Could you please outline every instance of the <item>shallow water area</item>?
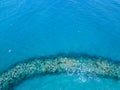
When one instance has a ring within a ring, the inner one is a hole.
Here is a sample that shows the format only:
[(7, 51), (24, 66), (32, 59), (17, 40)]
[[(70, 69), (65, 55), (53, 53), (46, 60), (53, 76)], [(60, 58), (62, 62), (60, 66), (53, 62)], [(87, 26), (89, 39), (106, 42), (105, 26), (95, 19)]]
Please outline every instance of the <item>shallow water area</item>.
[[(118, 0), (60, 0), (0, 0), (0, 72), (8, 68), (18, 62), (24, 61), (31, 58), (56, 54), (61, 52), (66, 53), (76, 52), (81, 53), (86, 53), (92, 55), (100, 56), (110, 58), (114, 60), (120, 61), (120, 1)], [(70, 75), (65, 75), (61, 74), (59, 75), (47, 75), (30, 79), (20, 84), (20, 86), (16, 87), (16, 90), (74, 90), (81, 90), (79, 89), (86, 90), (120, 90), (120, 81), (115, 81), (110, 79), (100, 78), (93, 77), (92, 80), (82, 76)]]
[(96, 77), (88, 78), (84, 76), (72, 75), (66, 75), (63, 74), (59, 75), (47, 75), (43, 77), (37, 77), (33, 79), (29, 80), (26, 81), (16, 88), (14, 89), (17, 90), (33, 90), (34, 87), (34, 90), (48, 90), (49, 87), (49, 90), (74, 90), (72, 89), (77, 90), (81, 90), (79, 89), (86, 90), (119, 90), (120, 86), (120, 81), (110, 80), (112, 79), (98, 78)]

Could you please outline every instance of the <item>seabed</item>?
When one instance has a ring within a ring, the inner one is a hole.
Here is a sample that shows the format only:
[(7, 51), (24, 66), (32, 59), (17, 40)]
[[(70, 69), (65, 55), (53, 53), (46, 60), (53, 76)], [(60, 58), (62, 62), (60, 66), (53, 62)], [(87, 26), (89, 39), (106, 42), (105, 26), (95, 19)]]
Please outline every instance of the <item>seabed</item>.
[(80, 73), (78, 74), (83, 74), (83, 73), (89, 77), (89, 76), (94, 75), (92, 76), (96, 75), (97, 77), (108, 78), (115, 80), (120, 80), (120, 62), (105, 58), (97, 56), (92, 56), (85, 54), (57, 54), (59, 55), (48, 56), (44, 57), (36, 58), (29, 59), (24, 62), (20, 62), (16, 64), (9, 68), (5, 71), (0, 74), (0, 90), (12, 90), (21, 83), (27, 79), (37, 76), (45, 75), (49, 74), (53, 75), (51, 74), (69, 73), (75, 74)]

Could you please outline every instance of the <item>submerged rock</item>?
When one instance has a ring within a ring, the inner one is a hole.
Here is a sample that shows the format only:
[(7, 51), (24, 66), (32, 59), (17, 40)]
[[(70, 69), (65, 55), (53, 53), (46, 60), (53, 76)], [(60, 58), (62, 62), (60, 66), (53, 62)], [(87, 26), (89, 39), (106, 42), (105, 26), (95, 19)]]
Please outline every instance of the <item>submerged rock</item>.
[(83, 73), (89, 76), (89, 74), (91, 75), (95, 75), (99, 77), (109, 78), (117, 80), (120, 80), (120, 62), (117, 62), (100, 57), (83, 56), (78, 55), (76, 58), (76, 56), (72, 56), (58, 55), (57, 57), (57, 55), (54, 57), (47, 57), (35, 58), (31, 60), (25, 61), (27, 62), (22, 62), (15, 65), (13, 65), (13, 67), (8, 69), (8, 70), (0, 74), (0, 90), (8, 90), (12, 89), (16, 86), (18, 85), (25, 80), (31, 78), (35, 76), (41, 75), (52, 74), (67, 73), (67, 72), (75, 74), (79, 73), (79, 74)]

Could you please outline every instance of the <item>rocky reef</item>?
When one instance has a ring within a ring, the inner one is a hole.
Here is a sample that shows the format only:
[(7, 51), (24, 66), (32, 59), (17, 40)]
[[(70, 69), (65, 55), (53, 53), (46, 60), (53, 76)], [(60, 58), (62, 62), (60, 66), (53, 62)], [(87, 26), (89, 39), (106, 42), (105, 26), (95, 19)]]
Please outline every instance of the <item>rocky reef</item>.
[(19, 63), (14, 65), (5, 71), (0, 74), (0, 90), (10, 90), (15, 88), (13, 87), (15, 87), (21, 83), (25, 80), (33, 77), (38, 76), (49, 74), (54, 74), (67, 73), (67, 72), (75, 74), (78, 73), (80, 74), (83, 73), (89, 76), (94, 75), (99, 76), (97, 77), (109, 78), (117, 80), (120, 80), (120, 62), (114, 61), (101, 57), (97, 57), (86, 55), (75, 55), (69, 54), (71, 55), (66, 55), (62, 54), (64, 55), (58, 55), (46, 57), (35, 58), (28, 60), (24, 61), (26, 62), (21, 62)]

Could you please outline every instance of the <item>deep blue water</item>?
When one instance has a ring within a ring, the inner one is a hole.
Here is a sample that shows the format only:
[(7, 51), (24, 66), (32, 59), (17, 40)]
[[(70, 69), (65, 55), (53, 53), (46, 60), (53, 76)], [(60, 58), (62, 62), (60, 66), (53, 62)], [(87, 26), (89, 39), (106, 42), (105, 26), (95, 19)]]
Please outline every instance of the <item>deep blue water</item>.
[[(87, 53), (93, 55), (97, 55), (110, 58), (114, 60), (120, 60), (120, 0), (0, 0), (0, 71), (7, 68), (11, 65), (19, 61), (32, 57), (44, 55), (48, 55), (55, 54), (61, 52), (82, 52)], [(40, 78), (29, 80), (20, 85), (16, 90), (49, 90), (64, 90), (102, 90), (119, 90), (120, 86), (120, 82), (116, 82), (114, 81), (101, 79), (97, 80), (89, 80), (91, 81), (85, 79), (85, 81), (79, 80), (80, 76), (79, 77), (73, 76), (67, 76), (57, 75), (55, 76), (47, 76)]]

